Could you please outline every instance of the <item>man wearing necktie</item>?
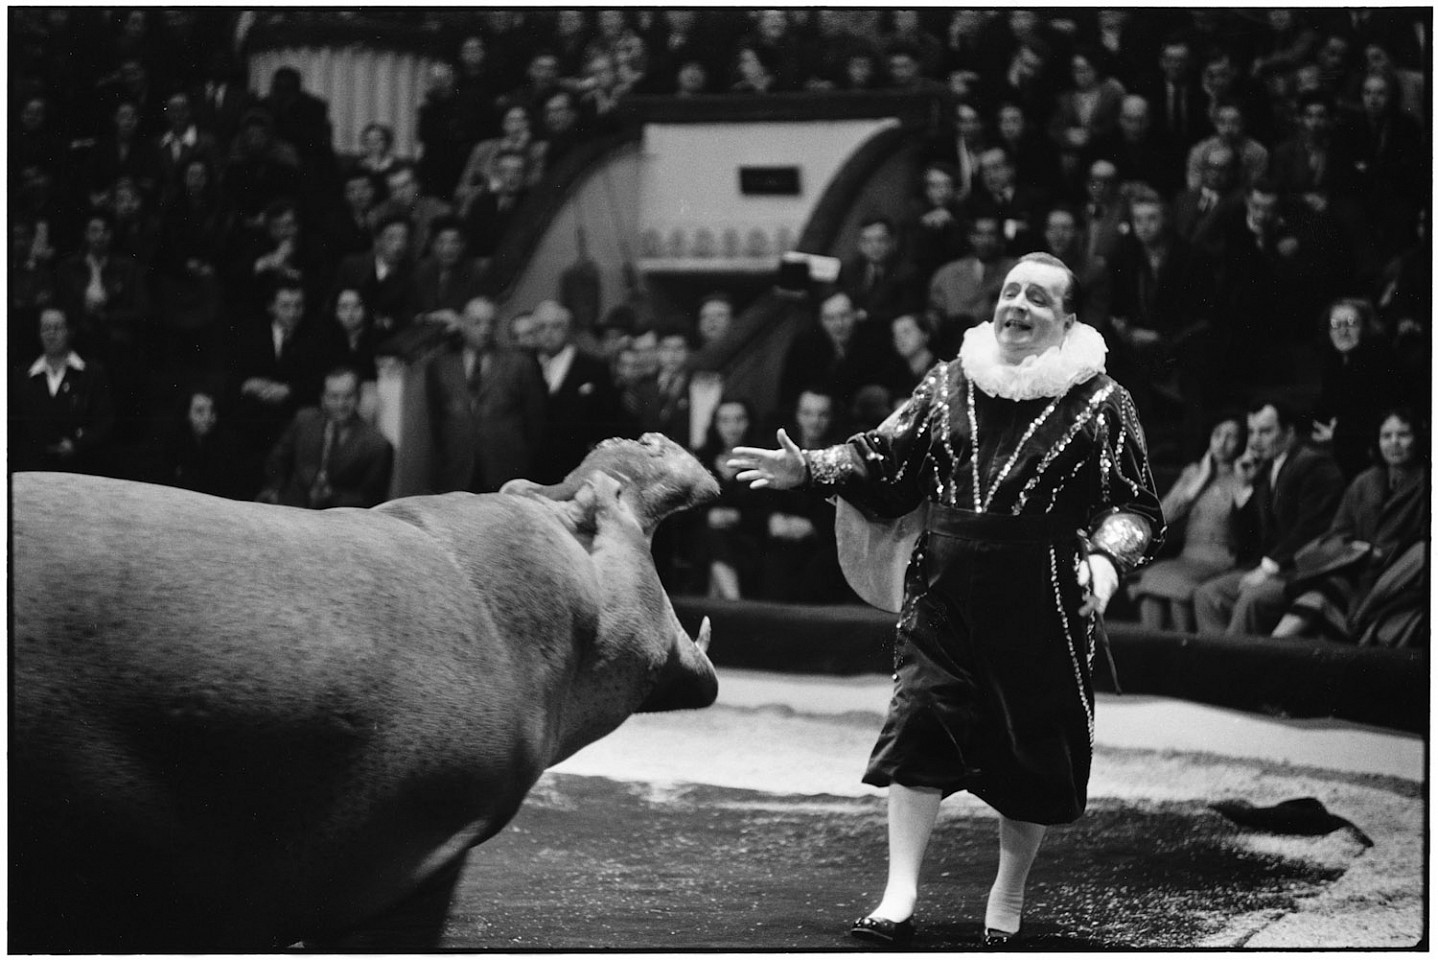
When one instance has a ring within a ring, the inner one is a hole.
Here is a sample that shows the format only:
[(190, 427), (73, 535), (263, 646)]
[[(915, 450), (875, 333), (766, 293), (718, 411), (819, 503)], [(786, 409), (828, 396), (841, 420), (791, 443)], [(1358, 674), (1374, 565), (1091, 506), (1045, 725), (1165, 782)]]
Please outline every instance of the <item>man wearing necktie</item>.
[(327, 373), (320, 408), (300, 409), (270, 454), (265, 465), (266, 483), (258, 498), (262, 502), (315, 509), (374, 506), (387, 498), (393, 461), (393, 446), (377, 430), (358, 416), (359, 377), (355, 370), (341, 366)]
[(1239, 484), (1234, 493), (1234, 519), (1243, 566), (1200, 585), (1193, 597), (1199, 633), (1241, 635), (1267, 635), (1277, 624), (1287, 604), (1285, 587), (1294, 570), (1297, 549), (1327, 530), (1344, 491), (1344, 476), (1330, 455), (1304, 446), (1297, 439), (1294, 413), (1285, 403), (1264, 401), (1251, 408), (1248, 417), (1248, 449), (1234, 465)]

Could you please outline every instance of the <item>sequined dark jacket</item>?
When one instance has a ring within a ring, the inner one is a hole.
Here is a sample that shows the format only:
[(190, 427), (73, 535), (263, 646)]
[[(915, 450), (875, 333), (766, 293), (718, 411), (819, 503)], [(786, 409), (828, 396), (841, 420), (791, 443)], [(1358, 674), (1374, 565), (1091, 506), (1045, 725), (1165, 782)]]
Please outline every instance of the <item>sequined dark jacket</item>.
[(876, 429), (852, 437), (846, 444), (807, 454), (812, 481), (878, 517), (900, 517), (926, 500), (961, 509), (1000, 514), (1049, 514), (1067, 518), (1088, 538), (1092, 549), (1111, 557), (1122, 574), (1149, 561), (1162, 543), (1164, 524), (1137, 412), (1127, 391), (1108, 376), (1099, 373), (1060, 397), (1016, 401), (991, 396), (972, 384), (957, 360), (933, 367), (905, 404)]

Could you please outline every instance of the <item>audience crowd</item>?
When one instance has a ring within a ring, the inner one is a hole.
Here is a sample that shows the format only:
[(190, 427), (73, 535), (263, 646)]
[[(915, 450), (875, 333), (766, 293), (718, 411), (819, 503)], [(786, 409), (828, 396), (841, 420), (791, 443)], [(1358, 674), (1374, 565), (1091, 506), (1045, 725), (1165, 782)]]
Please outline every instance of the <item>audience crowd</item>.
[[(953, 358), (966, 330), (988, 318), (1012, 259), (1038, 249), (1057, 255), (1081, 281), (1080, 315), (1107, 338), (1110, 372), (1135, 394), (1159, 465), (1178, 475), (1164, 507), (1179, 524), (1170, 554), (1131, 586), (1138, 609), (1151, 626), (1290, 635), (1308, 630), (1380, 643), (1415, 631), (1335, 627), (1428, 529), (1411, 487), (1426, 471), (1430, 365), (1429, 143), (1425, 83), (1431, 20), (1422, 9), (546, 9), (240, 10), (236, 8), (30, 8), (11, 11), (9, 312), (11, 469), (82, 470), (309, 508), (377, 503), (387, 497), (395, 452), (376, 429), (379, 344), (418, 324), (447, 334), (425, 377), (435, 457), (429, 489), (491, 491), (517, 475), (556, 481), (600, 438), (658, 430), (691, 447), (722, 481), (720, 502), (661, 529), (655, 555), (672, 590), (829, 603), (852, 600), (834, 561), (832, 508), (732, 483), (725, 452), (785, 426), (802, 447), (822, 446), (882, 421), (934, 362)], [(935, 96), (944, 114), (919, 144), (908, 205), (866, 214), (836, 280), (806, 300), (812, 316), (781, 358), (777, 409), (762, 410), (692, 363), (696, 352), (729, 336), (743, 305), (714, 290), (688, 316), (654, 317), (625, 303), (591, 322), (561, 288), (540, 304), (498, 304), (494, 260), (522, 202), (575, 147), (617, 129), (633, 97), (828, 95), (839, 90)], [(410, 27), (447, 56), (434, 64), (416, 114), (417, 155), (398, 156), (390, 127), (368, 122), (353, 144), (337, 143), (327, 105), (289, 68), (249, 78), (244, 38), (262, 21), (331, 25), (364, 17)], [(1324, 538), (1366, 558), (1340, 590), (1306, 569)], [(1388, 496), (1404, 498), (1376, 547), (1355, 512), (1381, 513)]]

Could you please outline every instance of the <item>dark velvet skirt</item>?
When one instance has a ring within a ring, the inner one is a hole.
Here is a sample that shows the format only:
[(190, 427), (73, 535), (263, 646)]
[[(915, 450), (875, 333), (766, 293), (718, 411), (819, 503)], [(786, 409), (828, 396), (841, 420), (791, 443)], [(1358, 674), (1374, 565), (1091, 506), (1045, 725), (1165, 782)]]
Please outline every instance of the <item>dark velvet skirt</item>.
[(947, 794), (966, 789), (1009, 818), (1044, 824), (1068, 823), (1083, 813), (1092, 756), (1092, 621), (1077, 614), (1083, 599), (1074, 568), (1079, 555), (1078, 524), (1041, 516), (1000, 516), (936, 507), (909, 567), (895, 650), (895, 688), (886, 720), (863, 779), (868, 784), (939, 788)]

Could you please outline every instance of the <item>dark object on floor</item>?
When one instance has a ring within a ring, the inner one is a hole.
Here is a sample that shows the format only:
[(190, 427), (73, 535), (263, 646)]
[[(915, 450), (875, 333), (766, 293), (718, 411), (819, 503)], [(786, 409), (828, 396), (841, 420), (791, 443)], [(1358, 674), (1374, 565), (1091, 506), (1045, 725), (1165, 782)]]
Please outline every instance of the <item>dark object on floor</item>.
[(983, 942), (984, 947), (988, 949), (1008, 949), (1017, 945), (1020, 941), (1020, 931), (1008, 932), (993, 928), (985, 928)]
[(1325, 835), (1346, 826), (1365, 847), (1373, 846), (1373, 841), (1360, 829), (1350, 821), (1330, 813), (1318, 799), (1310, 797), (1287, 800), (1268, 807), (1257, 807), (1244, 800), (1220, 801), (1209, 806), (1238, 825), (1272, 833), (1299, 835)]
[(855, 922), (850, 931), (851, 936), (864, 941), (890, 946), (901, 946), (906, 944), (912, 939), (914, 928), (912, 919), (897, 921), (874, 917), (863, 917)]

